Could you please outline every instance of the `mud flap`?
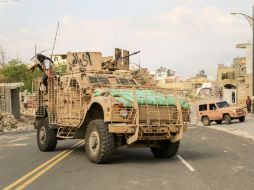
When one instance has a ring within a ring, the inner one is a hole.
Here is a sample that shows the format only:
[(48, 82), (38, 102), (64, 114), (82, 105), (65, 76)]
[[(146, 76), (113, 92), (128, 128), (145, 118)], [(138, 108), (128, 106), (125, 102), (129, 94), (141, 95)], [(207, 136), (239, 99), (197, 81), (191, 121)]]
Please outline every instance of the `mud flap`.
[(180, 129), (179, 133), (176, 135), (172, 137), (171, 142), (175, 142), (181, 140), (183, 136), (183, 125)]
[(128, 138), (127, 140), (127, 144), (131, 144), (138, 140), (139, 131), (140, 127), (137, 127), (134, 135)]

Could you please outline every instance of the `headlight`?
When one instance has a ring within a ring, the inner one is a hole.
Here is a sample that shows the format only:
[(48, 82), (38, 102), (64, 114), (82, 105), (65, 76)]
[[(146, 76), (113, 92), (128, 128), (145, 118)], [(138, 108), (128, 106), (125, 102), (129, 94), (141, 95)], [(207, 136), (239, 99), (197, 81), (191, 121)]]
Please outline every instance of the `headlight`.
[(126, 109), (122, 109), (121, 111), (120, 109), (120, 116), (124, 118), (126, 118), (128, 115), (128, 111)]

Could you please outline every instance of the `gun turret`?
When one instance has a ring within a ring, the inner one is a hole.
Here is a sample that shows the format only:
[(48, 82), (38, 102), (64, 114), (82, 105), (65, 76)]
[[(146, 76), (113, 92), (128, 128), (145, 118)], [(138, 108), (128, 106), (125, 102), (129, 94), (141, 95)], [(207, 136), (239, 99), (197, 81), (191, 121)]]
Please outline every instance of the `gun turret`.
[(129, 57), (137, 54), (141, 52), (139, 51), (129, 54), (129, 51), (116, 48), (115, 51), (115, 60), (107, 60), (109, 61), (102, 62), (102, 67), (103, 69), (116, 70), (129, 70)]

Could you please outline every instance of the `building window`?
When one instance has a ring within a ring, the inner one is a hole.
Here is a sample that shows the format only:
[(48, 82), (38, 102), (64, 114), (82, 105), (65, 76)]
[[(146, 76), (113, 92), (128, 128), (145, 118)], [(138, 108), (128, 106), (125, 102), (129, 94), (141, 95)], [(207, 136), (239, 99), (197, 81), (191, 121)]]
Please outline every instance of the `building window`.
[(54, 57), (54, 62), (58, 62), (58, 57)]
[(221, 74), (221, 78), (222, 80), (227, 79), (234, 79), (234, 72), (226, 72), (228, 73), (223, 73)]
[(235, 92), (232, 92), (232, 103), (236, 103), (236, 96)]

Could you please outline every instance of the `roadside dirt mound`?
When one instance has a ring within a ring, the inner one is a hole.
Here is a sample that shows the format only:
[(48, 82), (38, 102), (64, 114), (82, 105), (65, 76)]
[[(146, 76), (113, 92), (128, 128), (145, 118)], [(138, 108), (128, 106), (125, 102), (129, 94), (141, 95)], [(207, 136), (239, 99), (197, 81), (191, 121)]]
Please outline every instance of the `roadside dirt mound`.
[(0, 132), (3, 132), (16, 130), (20, 131), (21, 130), (26, 130), (33, 129), (33, 124), (34, 118), (33, 116), (21, 115), (22, 116), (18, 119), (17, 119), (11, 114), (7, 112), (0, 110)]
[(6, 130), (16, 129), (18, 126), (18, 122), (15, 117), (11, 114), (0, 110), (0, 132), (4, 132)]

